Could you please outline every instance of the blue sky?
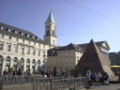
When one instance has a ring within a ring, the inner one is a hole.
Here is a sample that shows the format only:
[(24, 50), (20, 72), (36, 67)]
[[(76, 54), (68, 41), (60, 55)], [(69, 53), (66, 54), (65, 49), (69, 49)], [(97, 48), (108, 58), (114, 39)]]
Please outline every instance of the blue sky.
[(57, 34), (58, 40), (57, 44), (60, 45), (66, 45), (72, 42), (73, 43), (77, 44), (84, 43), (88, 43), (93, 37), (94, 41), (102, 41), (104, 40), (107, 41), (111, 48), (111, 51), (116, 51), (116, 52), (120, 50), (120, 40), (119, 42), (120, 36), (120, 0), (0, 0), (0, 22), (18, 27), (29, 31), (35, 34), (41, 38), (43, 39), (44, 31), (44, 23), (46, 20), (48, 16), (50, 10), (52, 7), (53, 14), (57, 23)]

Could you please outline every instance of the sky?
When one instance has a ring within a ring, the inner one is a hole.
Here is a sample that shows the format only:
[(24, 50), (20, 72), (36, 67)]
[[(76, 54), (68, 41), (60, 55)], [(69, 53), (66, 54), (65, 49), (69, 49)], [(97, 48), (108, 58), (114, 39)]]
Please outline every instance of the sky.
[(31, 32), (43, 39), (43, 38), (45, 31), (45, 26), (44, 24), (46, 20), (51, 9), (52, 7), (52, 12), (54, 16), (57, 26), (57, 39), (58, 37), (57, 45), (62, 46), (62, 45), (66, 45), (70, 43), (80, 44), (84, 43), (88, 43), (92, 38), (95, 41), (107, 41), (111, 49), (110, 51), (112, 52), (116, 52), (120, 51), (120, 40), (119, 42), (120, 36), (120, 0), (0, 0), (0, 22), (14, 26)]

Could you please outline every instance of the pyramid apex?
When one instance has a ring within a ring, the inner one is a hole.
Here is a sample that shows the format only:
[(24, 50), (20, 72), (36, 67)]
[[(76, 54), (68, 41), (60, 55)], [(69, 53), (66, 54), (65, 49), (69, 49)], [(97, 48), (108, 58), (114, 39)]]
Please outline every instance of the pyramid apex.
[(94, 42), (93, 38), (92, 40), (91, 38), (90, 42)]

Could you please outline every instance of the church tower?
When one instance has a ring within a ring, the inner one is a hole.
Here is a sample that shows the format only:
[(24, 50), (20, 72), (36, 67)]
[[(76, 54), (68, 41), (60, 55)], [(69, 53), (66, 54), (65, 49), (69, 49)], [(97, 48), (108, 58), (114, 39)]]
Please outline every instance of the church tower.
[(50, 11), (49, 15), (45, 23), (45, 32), (44, 41), (52, 47), (56, 47), (57, 38), (56, 35), (56, 23), (53, 16), (52, 12)]

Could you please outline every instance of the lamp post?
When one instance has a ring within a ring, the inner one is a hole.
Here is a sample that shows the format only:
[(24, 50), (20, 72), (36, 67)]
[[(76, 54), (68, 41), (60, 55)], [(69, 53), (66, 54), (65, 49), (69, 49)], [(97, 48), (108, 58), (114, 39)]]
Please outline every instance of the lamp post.
[(0, 57), (0, 89), (4, 88), (3, 87), (2, 78), (2, 68), (3, 62), (3, 58)]

